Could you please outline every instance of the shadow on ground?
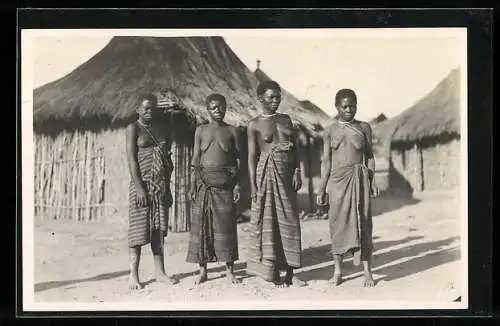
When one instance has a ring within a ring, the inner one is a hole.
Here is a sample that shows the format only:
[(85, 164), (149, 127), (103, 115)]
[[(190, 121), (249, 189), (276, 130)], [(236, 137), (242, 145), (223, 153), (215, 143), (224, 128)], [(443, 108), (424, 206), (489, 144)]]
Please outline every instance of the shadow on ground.
[[(417, 256), (431, 250), (435, 250), (448, 245), (455, 241), (459, 237), (452, 237), (443, 240), (416, 244), (373, 255), (373, 268), (375, 273), (386, 275), (379, 280), (389, 281), (405, 277), (459, 259), (460, 255), (460, 250), (458, 246), (453, 248), (440, 250), (436, 252), (426, 254), (422, 256)], [(112, 279), (128, 275), (129, 269), (116, 272), (101, 274), (93, 277), (62, 281), (49, 281), (35, 284), (35, 292), (43, 291), (74, 284)], [(332, 261), (331, 248), (329, 244), (317, 247), (305, 249), (303, 253), (303, 267), (309, 267)], [(299, 277), (305, 281), (318, 280), (328, 280), (332, 275), (333, 266), (329, 265), (315, 269), (298, 273)], [(393, 241), (386, 241), (374, 242), (374, 252), (387, 248), (400, 245), (421, 239), (423, 236), (415, 236)], [(252, 277), (246, 274), (246, 262), (241, 262), (234, 265), (235, 275), (241, 280)], [(350, 259), (346, 259), (343, 268), (343, 274), (347, 275), (362, 271), (362, 266), (357, 267), (350, 263)], [(226, 268), (225, 263), (215, 267), (209, 267), (208, 271), (210, 279), (215, 279), (210, 274), (224, 272)], [(195, 270), (191, 272), (178, 274), (173, 276), (179, 280), (195, 276), (199, 272)], [(408, 260), (377, 269), (379, 267), (408, 257)], [(355, 279), (357, 276), (347, 277), (343, 280)], [(147, 285), (155, 280), (153, 279), (143, 284)]]
[[(375, 274), (385, 274), (382, 280), (389, 281), (401, 278), (421, 272), (459, 259), (460, 255), (460, 250), (458, 246), (453, 248), (439, 250), (439, 248), (449, 245), (458, 239), (458, 237), (452, 237), (442, 240), (415, 244), (374, 255), (372, 266)], [(332, 261), (332, 257), (329, 244), (304, 250), (304, 267), (307, 267)], [(333, 270), (333, 266), (329, 265), (297, 274), (305, 281), (318, 280), (327, 280), (332, 277)], [(411, 242), (423, 238), (421, 237), (407, 237), (403, 239), (395, 241), (382, 241), (374, 244), (374, 251)], [(355, 266), (346, 259), (343, 265), (343, 274), (347, 275), (362, 271), (362, 266)], [(405, 258), (409, 258), (407, 260), (377, 269), (379, 267)], [(431, 250), (437, 250), (439, 251), (417, 256)], [(350, 280), (348, 276), (344, 280)]]
[(386, 193), (384, 193), (379, 196), (372, 199), (372, 215), (373, 217), (393, 211), (400, 209), (407, 206), (415, 205), (421, 201), (411, 196), (402, 195), (402, 194), (397, 195)]
[(97, 281), (106, 280), (117, 278), (124, 276), (129, 274), (130, 270), (125, 270), (121, 271), (114, 272), (101, 274), (96, 276), (71, 280), (61, 281), (53, 281), (43, 282), (35, 284), (35, 292), (38, 292), (52, 289), (54, 288), (63, 287), (77, 283), (81, 283)]
[[(251, 277), (250, 275), (246, 274), (245, 270), (246, 270), (247, 263), (245, 262), (241, 262), (239, 263), (235, 263), (234, 266), (234, 274), (241, 280)], [(217, 277), (213, 278), (210, 274), (216, 273), (220, 273), (224, 272), (226, 269), (226, 265), (221, 263), (219, 266), (214, 267), (210, 267), (210, 263), (208, 266), (207, 272), (210, 280), (215, 279), (219, 278)], [(193, 277), (198, 274), (198, 270), (193, 271), (185, 273), (176, 274), (175, 276), (178, 280), (182, 280), (186, 278)]]

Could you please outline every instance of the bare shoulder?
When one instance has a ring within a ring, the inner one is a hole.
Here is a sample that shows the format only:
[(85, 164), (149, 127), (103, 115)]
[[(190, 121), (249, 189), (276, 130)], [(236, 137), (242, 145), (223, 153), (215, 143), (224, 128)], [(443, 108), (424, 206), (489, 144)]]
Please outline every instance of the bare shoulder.
[(338, 121), (336, 120), (335, 120), (329, 124), (325, 129), (326, 134), (327, 133), (330, 133), (335, 130), (338, 129), (339, 125)]
[(195, 130), (195, 134), (199, 134), (205, 130), (207, 126), (206, 124), (201, 124), (203, 125), (198, 125)]
[(249, 122), (247, 128), (250, 131), (255, 131), (260, 120), (259, 117), (254, 117), (256, 118), (252, 118)]
[(364, 121), (359, 121), (359, 126), (366, 132), (371, 132), (371, 128), (370, 124)]
[(285, 120), (289, 120), (291, 122), (292, 120), (289, 114), (283, 113), (278, 113), (278, 117), (281, 119)]
[(136, 121), (134, 121), (127, 125), (126, 130), (127, 133), (131, 133), (135, 132), (137, 128), (137, 124)]
[(235, 137), (239, 135), (239, 132), (237, 127), (228, 125), (228, 129), (231, 133), (231, 134), (235, 136)]

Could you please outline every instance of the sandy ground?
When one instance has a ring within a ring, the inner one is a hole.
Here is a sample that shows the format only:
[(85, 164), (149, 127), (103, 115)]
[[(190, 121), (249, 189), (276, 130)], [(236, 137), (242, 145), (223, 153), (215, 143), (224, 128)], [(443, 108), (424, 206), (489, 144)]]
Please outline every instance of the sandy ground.
[(308, 282), (308, 286), (301, 288), (277, 289), (258, 279), (245, 274), (248, 235), (246, 222), (238, 226), (239, 234), (240, 261), (236, 263), (237, 276), (242, 279), (242, 284), (237, 286), (229, 285), (224, 278), (224, 264), (209, 264), (209, 281), (198, 287), (191, 285), (198, 266), (184, 263), (188, 240), (188, 233), (170, 233), (166, 240), (166, 272), (181, 279), (178, 285), (170, 286), (154, 282), (152, 255), (149, 247), (144, 247), (140, 270), (141, 280), (146, 283), (143, 290), (131, 293), (128, 289), (128, 257), (126, 237), (126, 224), (82, 224), (48, 221), (36, 221), (35, 238), (35, 302), (55, 301), (74, 302), (115, 302), (153, 300), (171, 301), (226, 300), (370, 300), (439, 301), (451, 302), (461, 295), (460, 227), (459, 200), (456, 191), (423, 193), (412, 199), (389, 197), (376, 198), (373, 205), (374, 223), (374, 247), (373, 268), (376, 284), (375, 288), (361, 288), (361, 266), (355, 267), (349, 259), (344, 266), (345, 282), (335, 289), (327, 284), (333, 269), (329, 247), (328, 220), (305, 221), (302, 225), (304, 267), (297, 271), (300, 278)]

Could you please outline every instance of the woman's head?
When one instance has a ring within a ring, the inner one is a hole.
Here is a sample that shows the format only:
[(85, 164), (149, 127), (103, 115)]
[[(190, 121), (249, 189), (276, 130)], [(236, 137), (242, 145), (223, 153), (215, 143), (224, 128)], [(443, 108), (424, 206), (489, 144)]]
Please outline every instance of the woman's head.
[(259, 100), (263, 106), (265, 111), (274, 113), (278, 108), (281, 101), (281, 89), (278, 83), (274, 81), (264, 81), (259, 84), (257, 88), (257, 95)]
[(351, 89), (341, 89), (336, 93), (335, 100), (335, 106), (338, 112), (340, 119), (344, 121), (349, 121), (353, 120), (356, 114), (357, 110), (357, 97), (355, 92)]
[(217, 93), (213, 93), (206, 98), (206, 106), (210, 116), (213, 121), (219, 122), (223, 121), (224, 118), (226, 113), (227, 103), (225, 97), (222, 95)]
[(156, 116), (157, 112), (156, 107), (157, 109), (157, 102), (158, 104), (157, 97), (153, 94), (145, 94), (140, 97), (139, 102), (139, 106), (136, 111), (139, 115), (140, 119), (146, 122), (146, 121), (150, 121)]

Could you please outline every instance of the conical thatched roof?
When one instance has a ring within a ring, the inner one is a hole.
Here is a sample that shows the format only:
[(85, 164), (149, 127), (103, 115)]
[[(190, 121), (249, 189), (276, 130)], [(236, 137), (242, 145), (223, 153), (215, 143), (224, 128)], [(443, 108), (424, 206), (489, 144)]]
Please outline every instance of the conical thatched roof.
[(302, 100), (300, 102), (303, 108), (310, 112), (311, 112), (317, 115), (319, 118), (324, 119), (331, 119), (331, 117), (324, 111), (315, 104), (313, 103), (309, 100)]
[[(87, 61), (64, 77), (34, 90), (34, 130), (38, 133), (56, 133), (62, 130), (115, 128), (123, 126), (133, 119), (140, 95), (146, 92), (160, 93), (164, 90), (171, 90), (179, 97), (187, 113), (199, 121), (205, 121), (207, 117), (204, 100), (211, 92), (218, 92), (226, 96), (228, 103), (227, 122), (237, 126), (243, 126), (258, 113), (255, 92), (258, 81), (252, 73), (240, 60), (221, 37), (149, 37), (119, 36), (113, 38), (107, 46)], [(298, 105), (289, 105), (283, 110), (291, 114), (308, 130), (314, 130), (321, 119), (307, 113)], [(302, 118), (302, 111), (307, 114)]]
[[(316, 105), (316, 109), (312, 111), (308, 108), (303, 106), (302, 102), (298, 100), (295, 96), (282, 87), (281, 86), (283, 96), (282, 103), (280, 106), (280, 110), (284, 112), (291, 110), (292, 114), (290, 114), (293, 119), (301, 121), (308, 121), (311, 126), (311, 130), (321, 132), (328, 124), (330, 119), (328, 115), (318, 107)], [(258, 68), (254, 72), (255, 78), (260, 82), (272, 80), (264, 71)]]
[(411, 107), (399, 115), (391, 119), (385, 121), (377, 125), (374, 132), (379, 134), (382, 140), (386, 145), (386, 151), (391, 145), (404, 144), (411, 144), (425, 141), (429, 142), (440, 137), (452, 137), (460, 135), (460, 69), (456, 68), (449, 73), (433, 90)]
[(382, 122), (386, 120), (387, 120), (387, 118), (385, 114), (382, 113), (377, 116), (369, 121), (369, 124), (373, 126)]

